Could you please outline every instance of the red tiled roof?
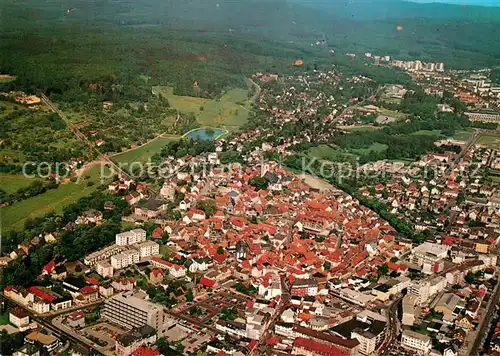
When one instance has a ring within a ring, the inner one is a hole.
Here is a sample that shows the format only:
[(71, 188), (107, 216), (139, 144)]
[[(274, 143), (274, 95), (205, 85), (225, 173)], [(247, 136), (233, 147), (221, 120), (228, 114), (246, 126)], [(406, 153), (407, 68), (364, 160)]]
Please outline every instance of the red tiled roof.
[(93, 285), (99, 285), (99, 281), (98, 280), (94, 278), (89, 277), (85, 279), (86, 283)]
[(83, 311), (80, 311), (73, 313), (69, 315), (69, 318), (73, 320), (77, 320), (80, 319), (85, 316), (84, 312)]
[(54, 261), (53, 260), (48, 263), (48, 264), (43, 267), (43, 271), (47, 274), (51, 274), (55, 268), (56, 266)]
[(323, 344), (309, 339), (298, 337), (294, 341), (294, 347), (302, 348), (320, 355), (331, 356), (348, 356), (349, 354), (348, 352), (341, 350), (343, 349), (338, 348), (331, 344)]
[(200, 280), (200, 284), (207, 287), (212, 288), (215, 286), (216, 282), (216, 281), (209, 279), (205, 277), (202, 277)]
[(160, 269), (155, 269), (151, 271), (151, 274), (155, 276), (156, 278), (158, 275), (162, 275), (165, 273)]
[(399, 264), (393, 263), (389, 261), (385, 263), (386, 264), (390, 270), (399, 270), (404, 271), (408, 269), (408, 266), (404, 264)]
[(36, 287), (31, 287), (27, 290), (42, 299), (51, 303), (55, 300), (55, 297), (52, 296), (39, 289)]
[(82, 288), (81, 287), (80, 292), (82, 294), (89, 294), (97, 292), (97, 289), (93, 286), (86, 286)]
[(248, 346), (248, 350), (250, 351), (254, 350), (257, 345), (257, 340), (253, 339), (249, 342)]
[(150, 348), (143, 346), (140, 347), (136, 349), (132, 352), (132, 356), (156, 356), (160, 354), (158, 350), (156, 349), (154, 350)]
[(152, 233), (152, 238), (156, 238), (157, 239), (162, 238), (163, 233), (163, 229), (161, 227), (157, 227)]

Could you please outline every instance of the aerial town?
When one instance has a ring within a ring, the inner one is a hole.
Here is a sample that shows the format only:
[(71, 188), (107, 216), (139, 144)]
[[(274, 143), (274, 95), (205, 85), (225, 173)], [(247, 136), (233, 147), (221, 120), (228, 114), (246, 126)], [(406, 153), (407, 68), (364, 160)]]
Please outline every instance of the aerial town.
[[(395, 355), (455, 356), (500, 355), (500, 81), (494, 78), (495, 68), (471, 70), (449, 69), (447, 61), (405, 60), (374, 52), (343, 53), (329, 48), (327, 65), (310, 65), (305, 58), (289, 62), (286, 74), (270, 65), (246, 77), (242, 97), (231, 103), (229, 92), (201, 93), (202, 79), (188, 82), (187, 89), (205, 97), (176, 94), (143, 74), (146, 99), (134, 94), (125, 104), (118, 96), (127, 90), (111, 75), (84, 83), (82, 93), (73, 91), (76, 103), (88, 94), (85, 119), (76, 114), (76, 105), (56, 90), (51, 95), (35, 90), (11, 90), (0, 92), (0, 116), (6, 110), (10, 129), (19, 133), (9, 136), (0, 129), (0, 173), (20, 178), (22, 160), (52, 159), (46, 151), (56, 151), (65, 169), (46, 172), (42, 180), (14, 191), (0, 190), (0, 212), (6, 216), (23, 215), (3, 232), (0, 218), (1, 255), (0, 336), (5, 351), (15, 356), (70, 355), (322, 356)], [(63, 200), (42, 201), (42, 215), (21, 206), (24, 201), (63, 191)], [(25, 126), (15, 120), (26, 115), (45, 125), (39, 136), (24, 136)], [(176, 106), (184, 99), (198, 111), (187, 115)], [(226, 110), (235, 118), (248, 114), (240, 124), (222, 122)], [(307, 50), (319, 50), (328, 45), (324, 36)], [(119, 135), (109, 135), (108, 125), (119, 128)], [(15, 81), (14, 76), (0, 73), (0, 80)], [(35, 168), (22, 167), (22, 174), (35, 174)], [(201, 55), (191, 56), (204, 65), (208, 59)], [(146, 119), (133, 127), (127, 125), (138, 117)], [(21, 147), (26, 150), (18, 157), (13, 154)], [(201, 118), (214, 121), (197, 126)], [(126, 162), (119, 160), (126, 155), (134, 156)], [(44, 151), (34, 143), (42, 140)]]
[[(379, 115), (377, 106), (347, 108), (321, 93), (314, 99), (292, 87), (282, 95), (272, 94), (274, 102), (269, 108), (270, 89), (264, 89), (259, 104), (271, 113), (276, 126), (307, 118), (326, 104), (329, 113), (314, 134), (306, 130), (275, 145), (268, 141), (248, 152), (243, 147), (268, 133), (254, 128), (197, 156), (164, 157), (171, 170), (157, 193), (123, 173), (107, 185), (103, 194), (123, 200), (130, 209), (120, 220), (130, 229), (115, 234), (112, 242), (76, 260), (55, 259), (43, 266), (33, 286), (10, 285), (5, 288), (3, 306), (12, 327), (27, 332), (26, 345), (14, 355), (27, 355), (36, 342), (48, 352), (70, 347), (79, 354), (158, 355), (169, 351), (187, 354), (242, 355), (387, 355), (416, 354), (453, 356), (471, 354), (473, 349), (500, 350), (500, 334), (488, 338), (491, 345), (483, 345), (488, 333), (497, 331), (491, 320), (498, 320), (496, 307), (499, 291), (497, 256), (500, 222), (498, 187), (487, 177), (500, 166), (498, 151), (478, 143), (479, 133), (475, 133), (467, 140), (447, 139), (435, 143), (435, 150), (412, 162), (377, 161), (363, 164), (356, 194), (349, 194), (311, 173), (294, 173), (279, 162), (267, 159), (273, 152), (289, 158), (300, 143), (309, 142), (314, 135), (325, 141), (329, 134), (320, 127), (363, 126), (386, 122), (372, 119), (358, 121), (354, 118)], [(100, 206), (81, 211), (63, 230), (105, 224), (107, 212), (116, 209), (111, 199)], [(40, 244), (54, 244), (62, 237), (56, 230), (33, 238), (30, 243), (21, 244), (1, 260), (4, 265), (27, 255)], [(356, 197), (374, 200), (386, 205), (391, 216), (414, 227), (418, 237), (411, 239)], [(285, 82), (312, 87), (340, 81), (334, 71), (317, 73), (315, 78), (286, 78)], [(227, 149), (242, 153), (243, 164), (222, 165), (221, 159)], [(403, 88), (386, 86), (380, 100), (394, 99)], [(299, 108), (306, 102), (308, 110), (284, 110), (291, 102)], [(256, 73), (263, 84), (278, 77)]]

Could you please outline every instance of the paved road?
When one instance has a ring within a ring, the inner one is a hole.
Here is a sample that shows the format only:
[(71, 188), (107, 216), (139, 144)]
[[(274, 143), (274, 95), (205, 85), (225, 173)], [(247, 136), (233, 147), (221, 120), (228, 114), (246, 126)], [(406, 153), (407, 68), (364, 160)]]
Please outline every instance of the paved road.
[(399, 321), (397, 317), (397, 312), (399, 304), (404, 296), (400, 296), (392, 302), (388, 308), (387, 313), (387, 326), (388, 324), (387, 330), (385, 334), (384, 340), (377, 351), (381, 351), (384, 347), (387, 351), (394, 345), (399, 333)]
[(469, 139), (466, 144), (461, 151), (454, 160), (447, 168), (444, 173), (442, 177), (439, 179), (438, 184), (443, 184), (448, 178), (451, 173), (456, 167), (459, 164), (463, 157), (469, 150), (477, 141), (481, 135), (481, 131), (475, 131), (474, 133)]
[(494, 309), (499, 299), (500, 295), (500, 280), (499, 278), (497, 284), (488, 302), (485, 312), (485, 316), (481, 323), (477, 332), (477, 335), (468, 352), (467, 355), (474, 356), (479, 355), (479, 351), (483, 344), (487, 336), (490, 326), (491, 320), (494, 314)]
[(284, 274), (280, 276), (281, 282), (281, 288), (282, 292), (281, 297), (279, 303), (276, 308), (276, 312), (275, 312), (259, 340), (251, 355), (257, 356), (259, 351), (259, 347), (265, 344), (265, 342), (268, 338), (273, 330), (274, 330), (274, 326), (276, 322), (281, 315), (285, 308), (288, 307), (291, 297), (290, 292), (289, 294), (288, 288), (285, 281), (285, 276)]
[(22, 305), (6, 297), (5, 296), (6, 304), (7, 308), (19, 307), (26, 311), (30, 316), (30, 318), (38, 323), (47, 329), (60, 339), (65, 339), (85, 350), (88, 354), (93, 355), (91, 354), (100, 355), (101, 353), (99, 350), (92, 346), (86, 344), (74, 336), (70, 334), (64, 330), (52, 325), (50, 318), (46, 317), (42, 317), (34, 313), (29, 309)]

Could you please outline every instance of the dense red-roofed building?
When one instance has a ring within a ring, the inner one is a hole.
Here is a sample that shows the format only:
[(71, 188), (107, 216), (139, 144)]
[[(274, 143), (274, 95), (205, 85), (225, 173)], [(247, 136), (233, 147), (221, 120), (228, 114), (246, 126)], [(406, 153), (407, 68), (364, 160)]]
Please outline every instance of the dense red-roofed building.
[(52, 274), (56, 267), (54, 260), (51, 261), (43, 267), (41, 275), (48, 275)]
[(160, 355), (159, 351), (156, 349), (154, 349), (154, 350), (148, 347), (142, 346), (134, 350), (131, 355), (134, 356), (156, 356)]
[(249, 342), (247, 347), (249, 352), (252, 352), (257, 346), (257, 340), (253, 339)]
[(206, 287), (211, 288), (213, 289), (216, 285), (216, 281), (212, 279), (210, 279), (206, 277), (202, 277), (200, 280), (200, 284)]
[(336, 356), (349, 356), (349, 353), (338, 348), (333, 345), (320, 343), (312, 340), (300, 337), (297, 337), (294, 341), (292, 354), (309, 355)]
[(224, 262), (228, 255), (226, 251), (225, 250), (223, 254), (220, 254), (216, 252), (212, 257), (218, 264), (222, 264)]
[(161, 239), (163, 235), (164, 230), (160, 227), (157, 227), (152, 233), (152, 238), (157, 239)]
[(98, 293), (98, 288), (95, 286), (86, 286), (80, 289), (80, 296), (79, 298), (84, 300), (87, 303), (92, 302), (97, 300), (99, 296)]
[(48, 301), (46, 302), (52, 303), (56, 298), (53, 296), (43, 291), (36, 287), (31, 287), (27, 290), (37, 296), (43, 300)]
[(89, 277), (88, 276), (85, 280), (86, 283), (91, 285), (98, 286), (100, 284), (98, 280), (94, 278)]
[(386, 264), (390, 270), (401, 272), (408, 270), (408, 266), (404, 264), (399, 264), (393, 263), (389, 261), (385, 263)]
[(163, 270), (159, 269), (153, 269), (150, 274), (150, 282), (155, 285), (161, 284), (163, 282), (164, 274)]
[(281, 341), (279, 337), (277, 336), (273, 336), (269, 337), (266, 341), (266, 344), (269, 345), (276, 345)]

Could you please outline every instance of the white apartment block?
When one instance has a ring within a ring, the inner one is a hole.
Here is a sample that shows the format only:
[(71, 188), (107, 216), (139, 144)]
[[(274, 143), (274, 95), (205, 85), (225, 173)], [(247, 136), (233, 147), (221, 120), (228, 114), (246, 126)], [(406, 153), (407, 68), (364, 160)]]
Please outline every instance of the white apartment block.
[(96, 264), (96, 272), (100, 275), (105, 278), (110, 277), (112, 277), (114, 273), (114, 269), (113, 267), (108, 261), (104, 260), (102, 261), (98, 261)]
[(445, 289), (448, 283), (447, 279), (443, 276), (439, 276), (434, 278), (430, 279), (429, 284), (429, 291), (431, 297), (440, 291), (441, 291)]
[(128, 249), (130, 250), (126, 250), (119, 254), (111, 257), (111, 266), (115, 269), (120, 269), (128, 267), (130, 265), (134, 264), (139, 263), (140, 259), (139, 251), (138, 251), (134, 249)]
[(117, 269), (121, 269), (126, 267), (129, 266), (129, 257), (122, 253), (121, 254), (115, 255), (111, 257), (111, 262), (112, 268)]
[(106, 320), (129, 329), (138, 328), (144, 325), (148, 325), (152, 327), (158, 332), (160, 333), (163, 323), (163, 306), (135, 297), (132, 291), (116, 295), (106, 301), (102, 315)]
[(108, 246), (98, 251), (96, 251), (90, 254), (85, 257), (84, 262), (87, 265), (92, 266), (94, 265), (99, 261), (107, 259), (114, 255), (121, 253), (124, 249), (124, 247), (116, 244), (112, 244), (114, 245)]
[(373, 355), (375, 352), (377, 344), (380, 342), (382, 337), (383, 337), (384, 333), (380, 333), (379, 335), (373, 335), (372, 333), (362, 330), (356, 329), (351, 332), (351, 338), (357, 339), (360, 343), (358, 351), (362, 354), (367, 355)]
[(45, 300), (40, 299), (39, 300), (35, 300), (35, 302), (33, 302), (32, 307), (35, 312), (41, 314), (48, 313), (50, 310), (50, 303), (43, 301)]
[(139, 263), (140, 259), (139, 251), (138, 251), (134, 249), (130, 249), (123, 252), (124, 255), (127, 256), (128, 260), (128, 265), (133, 265), (131, 264)]
[(416, 306), (418, 298), (418, 297), (412, 294), (408, 294), (403, 298), (402, 305), (402, 310), (403, 314), (402, 317), (402, 324), (404, 325), (411, 326), (415, 323)]
[(140, 258), (142, 258), (154, 255), (158, 255), (159, 253), (159, 246), (156, 242), (152, 241), (146, 241), (144, 242), (136, 245), (135, 247), (139, 252)]
[(427, 354), (431, 350), (432, 346), (431, 340), (429, 336), (417, 333), (410, 330), (403, 330), (402, 336), (401, 345), (405, 348), (418, 353), (418, 354), (422, 355)]
[(417, 304), (421, 304), (425, 303), (428, 299), (430, 295), (430, 285), (429, 281), (425, 280), (422, 280), (418, 281), (412, 281), (408, 289), (408, 293), (409, 295), (413, 295), (416, 299), (417, 300)]
[(419, 266), (428, 265), (432, 265), (441, 260), (447, 257), (448, 247), (442, 245), (426, 242), (418, 246), (413, 249), (411, 261)]
[(28, 329), (29, 329), (30, 319), (29, 314), (22, 309), (14, 309), (10, 311), (9, 316), (9, 322), (17, 327), (20, 331), (24, 331)]
[(408, 288), (408, 293), (415, 296), (417, 299), (417, 304), (421, 305), (426, 302), (429, 298), (445, 288), (448, 283), (445, 277), (439, 276), (434, 278), (430, 279), (416, 281), (412, 281)]
[(120, 233), (115, 236), (117, 246), (118, 245), (123, 246), (136, 244), (142, 242), (146, 240), (146, 231), (142, 229), (135, 229), (126, 232)]

